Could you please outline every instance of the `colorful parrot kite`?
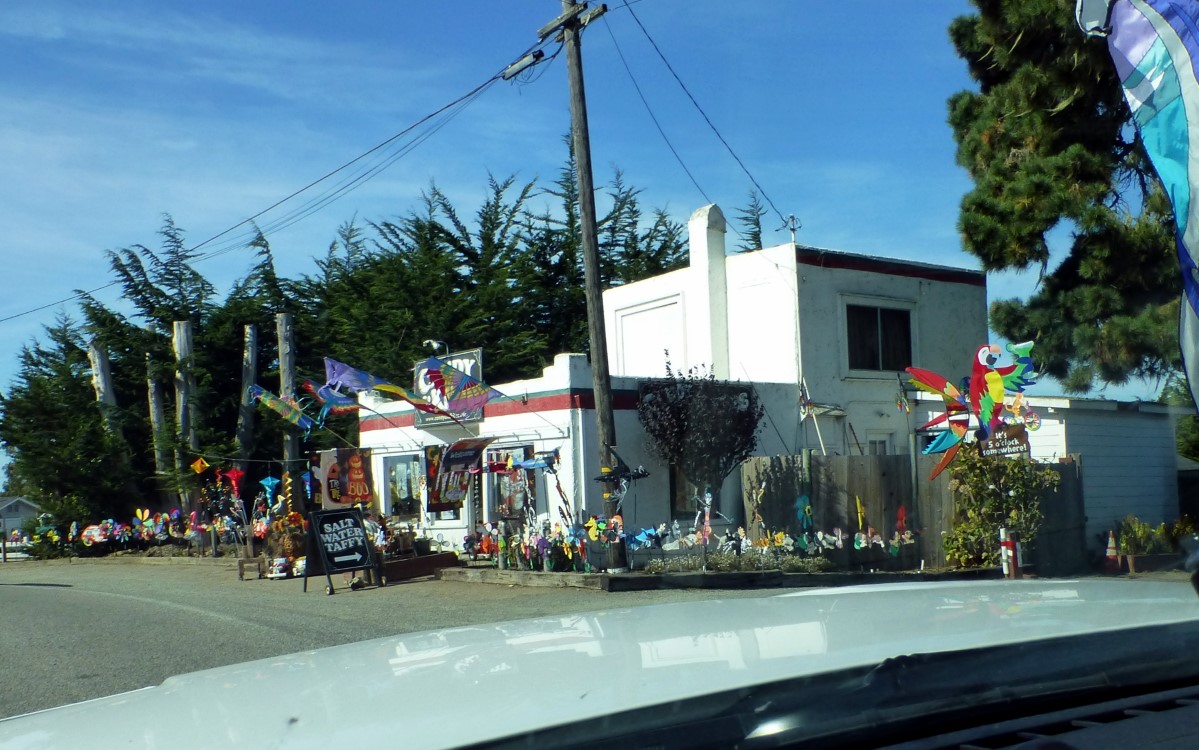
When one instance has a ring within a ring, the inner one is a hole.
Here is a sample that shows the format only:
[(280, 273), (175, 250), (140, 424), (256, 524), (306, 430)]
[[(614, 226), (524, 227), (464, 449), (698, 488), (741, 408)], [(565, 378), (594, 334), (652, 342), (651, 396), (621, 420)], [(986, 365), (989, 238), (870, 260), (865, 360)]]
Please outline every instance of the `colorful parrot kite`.
[(427, 371), (427, 375), (433, 386), (442, 397), (448, 412), (461, 413), (480, 408), (498, 393), (484, 382), (450, 365), (435, 357), (430, 357), (420, 366)]
[(1179, 259), (1184, 302), (1180, 306), (1179, 342), (1191, 395), (1199, 404), (1199, 266), (1199, 202), (1194, 195), (1199, 187), (1199, 6), (1192, 0), (1079, 0), (1075, 10), (1079, 25), (1088, 35), (1105, 37), (1141, 140), (1172, 204), (1176, 225), (1176, 248)]
[[(955, 457), (969, 429), (970, 408), (965, 395), (946, 378), (926, 370), (912, 367), (906, 369), (912, 375), (911, 382), (918, 389), (940, 396), (944, 402), (944, 412), (918, 428), (918, 432), (944, 423), (946, 427), (922, 452), (926, 455), (937, 453), (945, 453), (930, 475), (930, 481), (942, 472)], [(968, 392), (968, 379), (962, 384)]]
[(978, 425), (977, 439), (986, 439), (1001, 422), (1006, 393), (1022, 394), (1028, 386), (1035, 384), (1038, 375), (1031, 359), (1032, 341), (1007, 345), (1007, 349), (1013, 358), (1013, 364), (995, 368), (1000, 348), (989, 343), (976, 351), (971, 375), (963, 380), (960, 389), (943, 376), (921, 368), (909, 367), (906, 371), (912, 376), (910, 381), (916, 388), (941, 397), (944, 403), (944, 412), (916, 429), (923, 430), (942, 424), (946, 427), (922, 452), (926, 455), (944, 453), (943, 457), (929, 475), (930, 481), (939, 475), (956, 456), (969, 430), (971, 416), (976, 417)]
[(257, 385), (250, 385), (247, 390), (250, 397), (278, 414), (290, 423), (300, 428), (306, 438), (315, 425), (314, 421), (305, 414), (299, 403), (293, 398), (281, 398)]
[(1029, 354), (1034, 343), (1029, 341), (1018, 344), (1010, 344), (1006, 347), (1016, 360), (1013, 364), (998, 368), (994, 367), (1000, 353), (999, 347), (993, 344), (982, 346), (976, 352), (970, 379), (970, 407), (979, 424), (979, 439), (985, 439), (1001, 421), (1005, 392), (1021, 393), (1029, 386), (1035, 384), (1037, 375)]

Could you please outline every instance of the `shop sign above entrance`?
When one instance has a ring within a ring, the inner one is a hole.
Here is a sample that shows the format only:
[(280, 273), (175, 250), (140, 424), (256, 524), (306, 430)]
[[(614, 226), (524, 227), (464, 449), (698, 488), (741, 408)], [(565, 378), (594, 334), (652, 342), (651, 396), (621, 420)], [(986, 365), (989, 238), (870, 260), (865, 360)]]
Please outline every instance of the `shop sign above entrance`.
[[(452, 412), (453, 419), (441, 414), (426, 413), (418, 410), (415, 415), (415, 427), (423, 429), (452, 424), (456, 421), (462, 424), (483, 421), (483, 406), (463, 412)], [(483, 352), (481, 348), (450, 354), (440, 358), (446, 364), (471, 376), (479, 381), (483, 381)], [(423, 360), (415, 364), (414, 391), (431, 404), (444, 411), (447, 405), (442, 394), (435, 388), (428, 375), (428, 371)]]

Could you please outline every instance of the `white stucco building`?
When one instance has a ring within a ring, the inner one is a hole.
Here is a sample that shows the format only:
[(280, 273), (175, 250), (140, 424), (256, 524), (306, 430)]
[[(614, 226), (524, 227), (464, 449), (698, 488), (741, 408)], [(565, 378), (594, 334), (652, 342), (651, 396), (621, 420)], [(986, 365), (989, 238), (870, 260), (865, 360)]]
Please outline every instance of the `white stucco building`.
[[(766, 403), (775, 424), (765, 431), (764, 453), (798, 453), (803, 447), (840, 454), (909, 452), (912, 426), (897, 407), (901, 371), (912, 365), (943, 373), (955, 373), (987, 337), (985, 273), (964, 269), (879, 258), (787, 244), (757, 251), (730, 255), (725, 250), (725, 218), (715, 204), (695, 211), (689, 223), (690, 267), (604, 292), (609, 357), (613, 375), (634, 377), (661, 376), (667, 349), (676, 371), (699, 365), (712, 367), (718, 379), (791, 385), (777, 391), (780, 400)], [(816, 406), (814, 419), (799, 427), (801, 383)]]
[[(648, 455), (636, 411), (639, 383), (664, 373), (667, 350), (675, 370), (709, 366), (719, 379), (750, 383), (768, 410), (757, 450), (761, 455), (794, 455), (806, 448), (841, 454), (909, 452), (915, 416), (897, 409), (901, 370), (912, 364), (943, 372), (954, 372), (987, 335), (985, 274), (969, 270), (788, 245), (729, 256), (725, 248), (725, 219), (715, 205), (697, 210), (689, 222), (689, 267), (603, 292), (618, 454), (633, 467), (644, 465), (652, 476), (637, 483), (624, 502), (625, 526), (635, 530), (686, 516), (692, 491)], [(426, 491), (431, 456), (425, 453), (467, 437), (493, 438), (487, 459), (498, 462), (558, 449), (560, 458), (557, 474), (529, 471), (526, 500), (553, 523), (561, 519), (560, 506), (575, 514), (600, 512), (601, 494), (591, 373), (585, 356), (561, 353), (540, 378), (493, 386), (505, 395), (486, 404), (481, 422), (419, 429), (411, 406), (366, 395), (360, 418), (361, 446), (372, 449), (372, 470), (385, 511)], [(514, 491), (503, 473), (481, 473), (473, 484), (471, 498), (460, 510), (425, 510), (419, 515), (429, 534), (456, 544), (477, 524), (495, 519)], [(736, 471), (721, 490), (721, 512), (738, 518), (742, 500)], [(809, 405), (815, 419), (800, 420)]]

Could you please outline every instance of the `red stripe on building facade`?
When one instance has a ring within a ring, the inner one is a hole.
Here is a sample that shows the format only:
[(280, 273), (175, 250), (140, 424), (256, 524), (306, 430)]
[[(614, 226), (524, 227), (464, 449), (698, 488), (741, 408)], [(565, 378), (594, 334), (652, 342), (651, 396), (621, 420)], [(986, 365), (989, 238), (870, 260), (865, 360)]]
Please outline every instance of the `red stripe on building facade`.
[[(527, 397), (526, 401), (511, 399), (488, 403), (484, 408), (484, 419), (528, 413), (563, 411), (573, 409), (594, 409), (595, 402), (593, 390), (579, 389), (574, 391), (551, 393)], [(415, 412), (404, 412), (391, 417), (371, 416), (361, 420), (359, 424), (359, 432), (390, 429), (397, 427), (411, 427), (415, 425)], [(638, 401), (637, 391), (613, 391), (612, 400), (614, 410), (636, 410)]]

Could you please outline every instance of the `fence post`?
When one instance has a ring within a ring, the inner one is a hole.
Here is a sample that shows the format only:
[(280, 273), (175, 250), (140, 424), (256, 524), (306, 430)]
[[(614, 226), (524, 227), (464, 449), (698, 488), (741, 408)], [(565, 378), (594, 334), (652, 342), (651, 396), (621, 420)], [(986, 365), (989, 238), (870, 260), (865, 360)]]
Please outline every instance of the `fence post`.
[(1002, 571), (1005, 578), (1012, 579), (1022, 578), (1020, 554), (1019, 535), (1014, 532), (1010, 532), (1006, 527), (1000, 527), (999, 532), (1000, 555), (1002, 566)]

